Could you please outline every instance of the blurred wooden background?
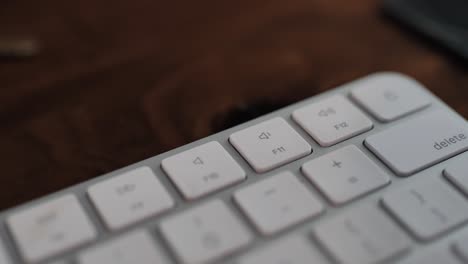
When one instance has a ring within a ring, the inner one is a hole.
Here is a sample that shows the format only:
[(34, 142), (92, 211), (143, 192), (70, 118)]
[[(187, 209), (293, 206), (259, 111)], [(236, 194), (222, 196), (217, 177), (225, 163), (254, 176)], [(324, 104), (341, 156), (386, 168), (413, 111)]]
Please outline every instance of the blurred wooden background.
[(0, 36), (35, 36), (42, 42), (43, 52), (31, 60), (0, 61), (0, 208), (6, 208), (135, 162), (212, 133), (223, 116), (236, 106), (261, 100), (282, 103), (293, 102), (375, 71), (394, 70), (412, 75), (462, 114), (468, 118), (468, 69), (452, 60), (433, 46), (403, 30), (382, 15), (378, 1), (368, 0), (351, 1), (325, 0), (266, 0), (230, 1), (208, 0), (190, 1), (126, 0), (73, 0), (69, 1), (55, 0), (27, 1), (23, 0), (5, 0), (0, 2)]

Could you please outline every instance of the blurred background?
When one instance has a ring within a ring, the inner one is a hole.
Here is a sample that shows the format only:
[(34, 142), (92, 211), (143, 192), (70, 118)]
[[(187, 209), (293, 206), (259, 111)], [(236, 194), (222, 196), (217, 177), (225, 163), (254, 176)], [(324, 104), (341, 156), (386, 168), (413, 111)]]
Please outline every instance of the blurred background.
[(464, 116), (468, 118), (468, 68), (444, 50), (401, 26), (382, 12), (381, 2), (374, 0), (343, 1), (335, 0), (239, 0), (235, 1), (201, 0), (196, 1), (126, 0), (43, 0), (39, 1), (3, 0), (0, 4), (0, 43), (9, 39), (22, 39), (27, 42), (20, 52), (23, 57), (4, 56), (0, 60), (0, 207), (4, 209), (141, 160), (208, 135), (255, 116), (299, 100), (376, 71), (399, 71), (415, 77)]

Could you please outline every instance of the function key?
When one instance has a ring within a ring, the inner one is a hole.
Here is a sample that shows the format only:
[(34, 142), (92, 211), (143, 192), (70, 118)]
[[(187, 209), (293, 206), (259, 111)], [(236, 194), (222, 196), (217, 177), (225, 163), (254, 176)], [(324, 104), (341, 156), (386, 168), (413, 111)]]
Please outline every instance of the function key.
[(246, 174), (243, 170), (221, 145), (216, 140), (180, 153), (163, 160), (161, 164), (163, 169), (186, 199), (195, 199), (245, 179)]
[(430, 105), (430, 101), (427, 95), (422, 90), (420, 84), (414, 80), (399, 74), (381, 74), (377, 77), (368, 79), (365, 82), (359, 83), (358, 87), (351, 91), (351, 97), (379, 120), (383, 122), (389, 122)]
[(70, 249), (89, 241), (96, 237), (96, 232), (88, 217), (75, 196), (70, 194), (57, 198), (48, 201), (24, 210), (19, 211), (9, 216), (7, 220), (7, 224), (15, 240), (24, 259), (28, 262), (38, 262), (54, 255)]
[(283, 118), (274, 118), (263, 122), (232, 134), (229, 139), (230, 143), (234, 146), (249, 163), (253, 167), (256, 172), (265, 172), (300, 158), (311, 153), (311, 147)]
[(317, 141), (320, 145), (325, 147), (333, 145), (357, 135), (369, 130), (373, 127), (372, 123), (357, 107), (350, 103), (347, 99), (340, 95), (336, 95), (331, 97), (330, 97), (296, 110), (292, 114), (293, 119)]
[(108, 228), (115, 230), (129, 225), (146, 218), (164, 211), (174, 206), (174, 202), (168, 193), (149, 167), (141, 167), (103, 181), (92, 186), (88, 189), (88, 193), (94, 205), (97, 209), (106, 224)]

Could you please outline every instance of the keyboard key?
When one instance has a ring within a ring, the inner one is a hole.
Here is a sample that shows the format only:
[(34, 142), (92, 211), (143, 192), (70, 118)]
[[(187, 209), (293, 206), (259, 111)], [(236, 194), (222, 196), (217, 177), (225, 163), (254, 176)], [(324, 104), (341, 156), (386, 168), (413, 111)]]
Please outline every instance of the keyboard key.
[(335, 95), (299, 109), (293, 112), (292, 116), (295, 121), (305, 130), (322, 146), (330, 146), (345, 140), (369, 130), (373, 127), (372, 122), (356, 107), (341, 95)]
[(468, 196), (468, 155), (465, 155), (464, 158), (460, 159), (455, 162), (453, 162), (449, 163), (448, 167), (444, 170), (444, 175), (456, 186)]
[(251, 252), (244, 256), (236, 263), (241, 264), (309, 264), (328, 263), (324, 258), (311, 244), (306, 238), (298, 236), (287, 237), (266, 246), (258, 250)]
[(3, 244), (1, 240), (0, 241), (0, 264), (12, 264), (12, 262)]
[(379, 263), (404, 253), (408, 249), (410, 241), (408, 237), (400, 230), (396, 224), (377, 208), (362, 207), (356, 208), (330, 220), (319, 223), (314, 230), (314, 232), (320, 243), (328, 249), (332, 256), (338, 263), (355, 264), (364, 264)]
[(174, 206), (174, 202), (149, 167), (141, 167), (93, 185), (88, 189), (88, 193), (94, 205), (97, 209), (109, 229), (115, 230), (122, 228), (151, 216), (162, 212)]
[(302, 167), (302, 171), (313, 183), (335, 205), (339, 205), (350, 201), (366, 194), (389, 183), (390, 181), (389, 177), (373, 162), (360, 150), (355, 145), (350, 145), (337, 150), (312, 160), (306, 163)]
[(162, 254), (159, 249), (156, 248), (152, 239), (149, 234), (143, 231), (134, 231), (131, 233), (125, 234), (115, 239), (98, 245), (86, 250), (78, 256), (78, 264), (102, 264), (106, 263), (119, 264), (160, 264), (169, 263)]
[(465, 235), (464, 237), (457, 241), (454, 245), (454, 249), (457, 254), (464, 262), (468, 263), (468, 235)]
[(383, 198), (383, 206), (387, 209), (409, 229), (418, 239), (426, 241), (434, 238), (468, 220), (468, 202), (460, 194), (438, 179), (426, 177), (421, 181), (416, 184), (411, 184), (385, 194)]
[(243, 170), (219, 143), (215, 141), (212, 141), (202, 145), (167, 158), (162, 161), (162, 167), (186, 199), (192, 200), (200, 197), (243, 180), (247, 176)]
[(397, 263), (399, 264), (462, 264), (451, 252), (438, 250), (439, 251), (433, 250), (426, 250), (428, 251), (422, 253), (418, 253), (419, 255), (412, 256), (400, 262)]
[(253, 167), (256, 172), (265, 172), (287, 163), (300, 158), (311, 153), (311, 147), (283, 118), (275, 118), (234, 133), (230, 136), (229, 141), (241, 154), (249, 163)]
[(386, 122), (392, 121), (396, 119), (416, 111), (430, 105), (430, 101), (427, 95), (423, 92), (419, 83), (407, 77), (397, 74), (382, 74), (375, 78), (367, 79), (366, 82), (359, 83), (357, 87), (351, 91), (352, 98), (369, 111), (374, 116), (381, 121)]
[(289, 172), (284, 172), (244, 188), (238, 191), (234, 194), (234, 198), (237, 203), (262, 234), (271, 234), (275, 233), (309, 218), (317, 215), (323, 210), (323, 206), (297, 178)]
[(468, 127), (466, 121), (455, 117), (444, 111), (437, 110), (416, 118), (411, 119), (373, 135), (369, 136), (365, 141), (366, 146), (390, 167), (396, 173), (403, 176), (407, 176), (441, 161), (451, 157), (468, 149)]
[(22, 255), (27, 262), (37, 262), (56, 254), (68, 250), (91, 240), (96, 237), (96, 231), (78, 201), (74, 195), (67, 195), (53, 199), (30, 208), (16, 212), (9, 216), (7, 220), (7, 224), (17, 244)]
[(177, 215), (172, 216), (163, 220), (160, 225), (160, 230), (180, 261), (186, 264), (198, 264), (210, 262), (228, 255), (247, 245), (252, 238), (250, 234), (246, 228), (232, 212), (219, 200), (214, 200), (190, 209)]

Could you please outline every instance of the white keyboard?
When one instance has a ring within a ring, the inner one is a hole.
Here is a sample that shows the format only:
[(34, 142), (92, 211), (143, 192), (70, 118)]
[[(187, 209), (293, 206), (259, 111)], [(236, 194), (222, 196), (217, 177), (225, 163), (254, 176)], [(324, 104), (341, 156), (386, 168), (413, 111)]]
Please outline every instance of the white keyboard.
[(368, 264), (377, 263), (454, 264), (468, 263), (468, 135), (468, 122), (411, 78), (395, 73), (378, 73), (355, 81), (259, 118), (165, 153), (6, 211), (0, 213), (0, 264), (24, 263), (33, 264), (211, 264), (216, 263), (239, 264), (296, 264), (329, 263)]

